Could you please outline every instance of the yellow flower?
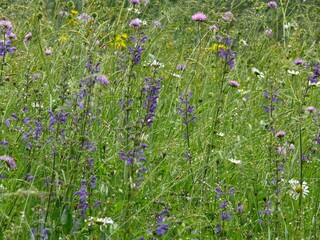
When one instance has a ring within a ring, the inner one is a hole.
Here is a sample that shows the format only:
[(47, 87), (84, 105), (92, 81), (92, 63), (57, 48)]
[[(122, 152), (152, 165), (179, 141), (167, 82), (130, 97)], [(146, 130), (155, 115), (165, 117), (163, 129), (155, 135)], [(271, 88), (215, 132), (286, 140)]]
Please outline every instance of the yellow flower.
[(114, 41), (111, 45), (112, 45), (117, 49), (124, 48), (126, 47), (125, 40), (126, 38), (127, 40), (128, 36), (125, 32), (124, 34), (121, 34), (117, 35)]
[(212, 46), (207, 49), (210, 51), (214, 51), (215, 52), (219, 50), (220, 49), (226, 49), (226, 46), (223, 44), (213, 44)]
[(68, 25), (75, 25), (77, 22), (77, 20), (75, 19), (69, 19), (67, 22)]
[(61, 36), (61, 40), (62, 42), (66, 42), (67, 41), (67, 37), (65, 36)]
[(72, 11), (71, 9), (71, 14), (74, 15), (78, 15), (78, 11), (73, 9)]
[(192, 31), (193, 30), (190, 26), (189, 28), (188, 26), (187, 31)]

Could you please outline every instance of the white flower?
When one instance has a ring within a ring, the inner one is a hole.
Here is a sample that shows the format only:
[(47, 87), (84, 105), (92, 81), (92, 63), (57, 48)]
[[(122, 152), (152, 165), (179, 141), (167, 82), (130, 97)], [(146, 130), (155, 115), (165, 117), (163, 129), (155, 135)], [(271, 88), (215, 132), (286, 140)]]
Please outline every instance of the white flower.
[(287, 72), (292, 75), (299, 75), (299, 71), (289, 70)]
[(226, 135), (222, 132), (220, 132), (216, 134), (219, 135), (217, 136), (223, 137)]
[(227, 160), (235, 164), (240, 165), (242, 164), (241, 160), (237, 160), (233, 158), (231, 158)]
[(262, 74), (264, 73), (260, 71), (256, 68), (254, 67), (250, 69), (253, 70), (251, 71), (259, 77), (257, 78), (265, 78), (264, 74)]
[(316, 87), (320, 86), (320, 81), (318, 82), (313, 82), (309, 81), (308, 84), (310, 86), (318, 86)]
[(172, 76), (178, 78), (178, 79), (182, 78), (182, 76), (178, 74), (174, 73), (173, 72)]
[(301, 186), (299, 181), (294, 179), (290, 179), (292, 180), (289, 180), (289, 184), (291, 185), (291, 189), (289, 191), (290, 196), (294, 199), (297, 200), (299, 197), (301, 193), (304, 199), (309, 192), (307, 184), (307, 182), (302, 181), (302, 186)]

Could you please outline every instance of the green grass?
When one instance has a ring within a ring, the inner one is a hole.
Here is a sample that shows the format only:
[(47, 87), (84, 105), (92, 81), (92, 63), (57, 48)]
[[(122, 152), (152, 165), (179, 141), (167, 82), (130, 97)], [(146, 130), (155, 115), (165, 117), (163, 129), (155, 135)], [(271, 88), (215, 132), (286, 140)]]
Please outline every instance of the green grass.
[[(319, 144), (320, 134), (318, 86), (309, 86), (309, 80), (319, 69), (319, 7), (317, 1), (277, 1), (278, 9), (269, 9), (266, 1), (168, 1), (156, 0), (133, 7), (130, 1), (62, 1), (7, 0), (0, 4), (0, 18), (10, 21), (17, 38), (10, 43), (16, 49), (15, 53), (1, 56), (0, 107), (0, 239), (157, 239), (319, 239)], [(150, 87), (157, 88), (154, 114), (150, 126), (144, 121), (150, 113), (150, 96), (152, 88), (145, 87), (146, 77), (150, 79)], [(127, 47), (135, 49), (138, 43), (143, 47), (140, 64), (136, 64)], [(235, 51), (233, 68), (218, 52), (227, 49)], [(209, 20), (202, 22), (193, 22), (190, 17), (198, 11), (204, 12)], [(140, 28), (130, 27), (129, 22), (136, 18), (147, 21)], [(234, 14), (232, 22), (224, 21), (223, 16), (228, 10)], [(180, 97), (189, 92), (193, 93), (186, 104), (181, 104)], [(86, 12), (91, 20), (81, 21), (77, 17)], [(10, 167), (5, 156), (13, 158), (17, 167)], [(111, 84), (105, 86), (99, 80), (103, 74)], [(238, 88), (229, 86), (230, 79), (241, 83)], [(24, 36), (29, 32), (33, 33), (31, 40), (25, 43)], [(276, 138), (275, 134), (281, 130), (287, 134), (282, 138)], [(293, 63), (298, 57), (305, 61), (301, 66)], [(290, 179), (298, 180), (297, 188), (290, 185)], [(184, 63), (187, 68), (177, 71), (176, 66)], [(313, 105), (317, 110), (310, 113), (305, 109)], [(154, 20), (162, 22), (161, 29), (153, 24)], [(2, 39), (6, 37), (4, 27), (0, 27)], [(208, 28), (215, 24), (220, 30), (214, 31)], [(161, 63), (161, 67), (153, 67), (154, 60)], [(273, 33), (270, 37), (264, 32), (271, 28)], [(226, 37), (232, 38), (231, 45), (226, 44)], [(258, 69), (264, 76), (254, 73), (253, 68)], [(52, 51), (52, 55), (44, 55), (47, 49)], [(288, 71), (298, 71), (298, 75), (291, 75)], [(65, 16), (58, 14), (62, 10), (67, 12)], [(137, 40), (133, 43), (129, 36), (134, 36)], [(147, 36), (145, 43), (141, 42), (142, 36)], [(195, 107), (184, 115), (189, 106)], [(266, 112), (264, 106), (275, 110)], [(285, 149), (286, 155), (276, 152)], [(99, 62), (99, 72), (94, 66)], [(187, 124), (182, 123), (187, 115)], [(120, 160), (120, 151), (125, 159)], [(86, 67), (89, 60), (92, 67)]]

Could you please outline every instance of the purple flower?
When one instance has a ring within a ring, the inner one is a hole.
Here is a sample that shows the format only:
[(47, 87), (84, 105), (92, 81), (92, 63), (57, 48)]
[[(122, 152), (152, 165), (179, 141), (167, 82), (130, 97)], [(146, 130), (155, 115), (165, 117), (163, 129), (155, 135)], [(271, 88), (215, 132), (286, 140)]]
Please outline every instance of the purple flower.
[(5, 56), (7, 53), (8, 51), (12, 56), (15, 53), (16, 49), (15, 47), (11, 47), (11, 42), (10, 40), (6, 41), (1, 40), (0, 43), (0, 56)]
[(81, 21), (86, 21), (90, 20), (91, 17), (89, 17), (91, 16), (86, 13), (82, 13), (76, 18)]
[(275, 138), (281, 138), (285, 137), (286, 133), (284, 131), (280, 131), (275, 134)]
[(138, 0), (130, 0), (130, 3), (134, 5), (139, 5), (140, 3), (140, 1)]
[(158, 27), (161, 28), (162, 26), (160, 21), (153, 21), (153, 24)]
[(268, 4), (269, 9), (270, 8), (277, 9), (277, 3), (274, 1), (269, 1)]
[(220, 204), (220, 208), (224, 209), (228, 206), (227, 202), (223, 202)]
[(306, 108), (306, 112), (308, 113), (312, 113), (316, 112), (316, 108), (312, 106), (310, 106)]
[(1, 160), (5, 161), (12, 171), (13, 170), (16, 168), (16, 163), (15, 159), (9, 156), (3, 155), (4, 156), (0, 156), (0, 160)]
[(230, 189), (228, 193), (230, 196), (234, 196), (235, 187), (234, 189), (233, 187), (231, 188)]
[(309, 76), (308, 78), (311, 84), (316, 84), (318, 82), (317, 79), (320, 75), (320, 62), (318, 62), (317, 64), (316, 62), (315, 68), (312, 69), (313, 75), (314, 76)]
[(206, 21), (207, 19), (207, 18), (204, 13), (200, 12), (197, 13), (192, 16), (192, 20), (195, 21)]
[(273, 33), (272, 29), (267, 29), (266, 28), (265, 33), (268, 37), (271, 37)]
[(222, 228), (220, 224), (218, 222), (216, 225), (216, 233), (220, 233), (222, 230)]
[(225, 213), (220, 214), (222, 215), (221, 216), (222, 221), (230, 221), (231, 219), (231, 212), (229, 211)]
[(109, 85), (110, 83), (106, 76), (105, 75), (99, 76), (95, 79), (100, 82), (104, 85)]
[(28, 173), (25, 177), (26, 179), (26, 180), (30, 181), (30, 182), (34, 180), (34, 176), (32, 176), (32, 175)]
[(222, 17), (224, 20), (229, 22), (230, 24), (234, 18), (234, 16), (232, 12), (231, 11), (227, 11), (227, 13), (226, 11)]
[(48, 49), (45, 50), (45, 55), (47, 55), (47, 56), (52, 54), (52, 51)]
[(220, 198), (222, 194), (222, 191), (220, 187), (216, 187), (215, 189), (217, 193), (216, 196), (218, 198)]
[(26, 34), (24, 38), (25, 43), (26, 42), (29, 42), (32, 37), (32, 33), (30, 32)]
[(166, 233), (165, 232), (169, 230), (168, 225), (166, 224), (160, 224), (162, 225), (158, 225), (156, 228), (156, 235), (158, 236), (162, 236)]
[(233, 87), (237, 87), (236, 88), (240, 86), (241, 85), (237, 82), (232, 80), (230, 82), (229, 80), (229, 85)]
[(131, 21), (129, 24), (129, 26), (134, 27), (140, 27), (142, 22), (140, 19), (137, 18), (132, 20)]
[(228, 63), (231, 69), (234, 67), (234, 61), (236, 53), (235, 51), (230, 52), (232, 51), (229, 49), (226, 50), (222, 48), (221, 48), (217, 51), (219, 54), (220, 58), (224, 58)]
[(0, 145), (5, 149), (6, 149), (6, 145), (7, 145), (10, 143), (8, 142), (4, 139), (2, 141), (1, 139)]
[(48, 232), (50, 232), (50, 229), (48, 228), (44, 228), (41, 233), (41, 237), (44, 239), (48, 239)]
[(176, 69), (181, 71), (185, 69), (186, 68), (186, 64), (184, 63), (182, 64), (178, 64), (176, 68)]
[(299, 58), (298, 58), (294, 60), (294, 64), (297, 65), (302, 65), (304, 62), (305, 61)]
[(244, 211), (244, 206), (243, 205), (239, 203), (237, 206), (237, 212), (239, 213), (243, 213)]
[(208, 27), (210, 28), (209, 29), (213, 31), (218, 31), (219, 29), (216, 25), (212, 25)]

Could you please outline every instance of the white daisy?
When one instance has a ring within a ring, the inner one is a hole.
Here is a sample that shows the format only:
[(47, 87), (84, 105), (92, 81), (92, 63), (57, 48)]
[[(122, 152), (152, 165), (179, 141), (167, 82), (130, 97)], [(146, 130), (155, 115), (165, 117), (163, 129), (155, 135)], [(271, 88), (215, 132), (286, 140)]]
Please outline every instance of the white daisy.
[(302, 186), (301, 186), (299, 181), (294, 179), (292, 179), (288, 181), (291, 186), (291, 189), (289, 191), (290, 196), (294, 199), (297, 200), (299, 197), (301, 193), (302, 195), (302, 197), (305, 198), (309, 192), (307, 184), (307, 182), (302, 181)]

